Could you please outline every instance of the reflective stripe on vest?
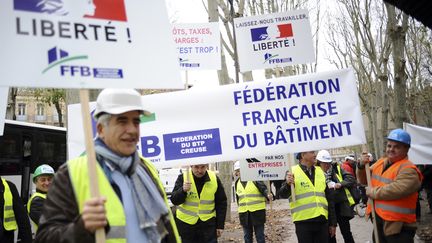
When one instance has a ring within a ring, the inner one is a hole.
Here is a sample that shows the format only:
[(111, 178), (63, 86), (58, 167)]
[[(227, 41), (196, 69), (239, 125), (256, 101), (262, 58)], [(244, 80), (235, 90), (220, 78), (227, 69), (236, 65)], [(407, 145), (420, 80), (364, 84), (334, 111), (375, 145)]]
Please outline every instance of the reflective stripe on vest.
[(3, 222), (3, 227), (8, 231), (12, 231), (17, 229), (17, 225), (14, 213), (13, 206), (13, 197), (8, 184), (6, 180), (2, 178), (2, 182), (4, 186), (4, 191), (3, 195), (4, 201), (4, 208), (3, 213), (4, 217)]
[[(97, 171), (100, 194), (108, 199), (105, 204), (106, 215), (110, 226), (110, 229), (106, 236), (106, 243), (126, 243), (126, 220), (123, 206), (117, 195), (111, 186), (105, 174), (99, 164), (97, 162)], [(80, 214), (82, 213), (84, 202), (90, 198), (90, 185), (88, 173), (87, 157), (83, 156), (69, 161), (67, 162), (69, 175), (75, 194)], [(157, 171), (150, 162), (140, 156), (141, 160), (148, 170), (152, 179), (155, 183), (162, 194), (166, 205), (168, 207), (168, 202), (165, 194), (163, 190), (163, 186), (158, 178)], [(170, 223), (177, 242), (181, 242), (174, 219), (169, 209), (170, 219)]]
[[(202, 221), (206, 221), (216, 216), (215, 207), (215, 194), (217, 190), (217, 178), (214, 172), (210, 171), (206, 171), (210, 179), (209, 181), (205, 182), (200, 195), (198, 195), (196, 185), (191, 171), (189, 171), (189, 175), (191, 179), (191, 190), (187, 192), (186, 201), (182, 204), (177, 207), (176, 217), (180, 220), (186, 223), (193, 225), (200, 219)], [(183, 178), (187, 178), (187, 174), (183, 173)]]
[[(408, 223), (412, 223), (416, 222), (416, 204), (418, 195), (417, 191), (403, 198), (395, 200), (380, 200), (376, 199), (374, 200), (376, 213), (384, 220), (389, 221), (396, 221)], [(418, 173), (420, 180), (422, 180), (422, 176), (420, 172), (417, 168), (412, 162), (407, 159), (400, 160), (394, 163), (382, 173), (384, 164), (387, 159), (383, 158), (376, 162), (373, 167), (371, 179), (372, 187), (382, 187), (387, 185), (393, 183), (395, 179), (398, 175), (400, 171), (406, 168), (414, 169)], [(371, 205), (368, 205), (367, 212), (369, 215), (371, 212)]]
[(320, 167), (315, 166), (315, 185), (313, 185), (311, 181), (298, 164), (293, 167), (293, 172), (295, 180), (295, 190), (296, 202), (290, 202), (291, 211), (293, 219), (293, 222), (306, 220), (317, 217), (323, 215), (327, 220), (328, 216), (328, 205), (327, 200), (325, 196), (325, 191), (326, 185), (324, 172), (322, 171)]
[(259, 190), (253, 182), (249, 181), (246, 183), (246, 187), (243, 187), (243, 185), (240, 180), (237, 181), (237, 185), (236, 194), (238, 195), (239, 199), (239, 205), (238, 209), (239, 213), (243, 213), (248, 211), (250, 212), (254, 212), (260, 210), (264, 210), (265, 208), (265, 197), (261, 194)]
[[(351, 206), (355, 204), (355, 202), (349, 190), (347, 189), (349, 188), (344, 188), (345, 193), (347, 197), (350, 207)], [(340, 182), (344, 181), (343, 180), (341, 169), (339, 165), (337, 165), (338, 174), (337, 172), (336, 176), (339, 181)]]
[[(46, 199), (46, 194), (38, 192), (35, 192), (30, 198), (27, 204), (27, 211), (30, 215), (31, 204), (34, 198), (36, 197), (40, 197), (44, 199)], [(34, 226), (34, 228), (37, 232), (38, 226), (39, 225), (35, 223), (37, 222), (34, 222), (30, 217), (30, 220)]]

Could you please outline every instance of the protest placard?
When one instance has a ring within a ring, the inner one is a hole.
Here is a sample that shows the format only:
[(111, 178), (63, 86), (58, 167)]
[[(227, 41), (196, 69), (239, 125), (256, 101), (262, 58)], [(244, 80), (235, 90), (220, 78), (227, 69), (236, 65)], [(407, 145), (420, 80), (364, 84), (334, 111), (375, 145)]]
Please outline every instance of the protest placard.
[(278, 154), (276, 155), (270, 155), (259, 157), (240, 159), (241, 181), (263, 181), (280, 180), (284, 180), (288, 169), (288, 155)]
[(294, 10), (292, 11), (252, 16), (234, 19), (235, 26), (236, 40), (240, 67), (240, 71), (243, 72), (258, 69), (272, 68), (314, 62), (315, 58), (314, 49), (309, 20), (308, 10)]
[(0, 31), (2, 35), (2, 45), (0, 45), (0, 75), (2, 79), (1, 84), (9, 86), (68, 88), (100, 88), (111, 87), (160, 88), (183, 88), (178, 61), (169, 23), (165, 3), (161, 1), (102, 0), (98, 1), (74, 0), (6, 0), (0, 2)]
[(220, 35), (219, 27), (217, 22), (213, 22), (209, 23), (193, 23), (188, 24), (182, 23), (176, 23), (172, 25), (172, 33), (176, 47), (178, 52), (180, 67), (183, 70), (218, 70), (221, 68)]

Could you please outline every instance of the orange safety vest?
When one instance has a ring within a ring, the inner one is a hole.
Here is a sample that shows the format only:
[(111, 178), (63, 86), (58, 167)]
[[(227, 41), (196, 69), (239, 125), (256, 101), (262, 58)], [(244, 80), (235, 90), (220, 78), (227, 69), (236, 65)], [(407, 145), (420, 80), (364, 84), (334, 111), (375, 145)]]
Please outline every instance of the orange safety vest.
[[(396, 221), (408, 223), (412, 223), (416, 222), (416, 204), (418, 195), (417, 191), (405, 197), (395, 200), (381, 200), (375, 199), (374, 202), (376, 212), (384, 221)], [(424, 179), (421, 173), (413, 163), (406, 158), (394, 163), (383, 173), (384, 162), (387, 159), (383, 158), (376, 162), (373, 167), (372, 172), (371, 181), (372, 187), (383, 187), (393, 182), (401, 171), (408, 168), (415, 169), (419, 176), (420, 180)], [(371, 214), (371, 206), (369, 203), (367, 209), (367, 214)]]

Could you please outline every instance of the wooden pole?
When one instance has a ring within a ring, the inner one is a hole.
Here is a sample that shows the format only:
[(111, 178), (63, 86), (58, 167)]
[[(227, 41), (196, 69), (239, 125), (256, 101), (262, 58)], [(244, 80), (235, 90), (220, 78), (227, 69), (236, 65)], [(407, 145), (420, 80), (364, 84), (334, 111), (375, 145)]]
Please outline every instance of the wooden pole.
[[(288, 167), (291, 173), (292, 173), (292, 163), (294, 160), (294, 154), (288, 154)], [(291, 189), (291, 201), (294, 202), (296, 201), (295, 190), (294, 184), (292, 184), (290, 185)]]
[[(266, 183), (267, 189), (268, 187), (268, 191), (271, 195), (272, 193), (271, 187), (270, 180), (267, 180)], [(270, 207), (270, 211), (272, 211), (273, 207), (272, 206), (273, 203), (272, 200), (269, 200)]]
[[(189, 83), (188, 72), (186, 69), (185, 74), (185, 90), (188, 90), (189, 86)], [(185, 182), (188, 182), (189, 183), (191, 178), (190, 177), (190, 166), (187, 166), (186, 171), (186, 175), (187, 175), (185, 179), (184, 177)]]
[[(368, 204), (372, 205), (371, 206), (371, 209), (373, 225), (374, 228), (373, 229), (375, 241), (375, 243), (379, 243), (378, 228), (377, 229), (376, 215), (374, 207), (374, 200), (371, 198), (368, 199)], [(371, 182), (370, 167), (368, 162), (366, 165), (365, 163), (365, 169), (367, 181), (368, 188), (372, 188)], [(366, 145), (362, 145), (362, 151), (363, 149), (362, 156), (362, 158), (364, 153), (367, 153), (367, 150)]]
[[(272, 222), (273, 220), (272, 214), (273, 210), (273, 204), (272, 200), (269, 200), (270, 208), (269, 213), (268, 211), (269, 217), (268, 217)], [(268, 187), (268, 191), (271, 195), (272, 194), (270, 180), (267, 180), (266, 183), (267, 189)], [(274, 227), (271, 227), (270, 239), (273, 239), (274, 233)]]
[[(290, 171), (291, 173), (292, 171), (292, 164), (294, 161), (294, 154), (288, 154), (288, 167)], [(291, 201), (294, 202), (296, 201), (295, 193), (295, 189), (294, 184), (292, 184), (290, 185), (291, 191)], [(275, 68), (276, 72), (276, 77), (279, 78), (280, 76), (280, 68), (278, 67)]]
[[(100, 195), (98, 181), (98, 176), (96, 170), (96, 159), (92, 133), (90, 110), (89, 107), (89, 93), (87, 89), (81, 89), (79, 95), (80, 93), (80, 97), (82, 116), (83, 120), (85, 141), (86, 146), (86, 150), (88, 161), (88, 170), (89, 174), (88, 174), (90, 181), (90, 191), (91, 197), (99, 197)], [(105, 233), (104, 228), (96, 229), (95, 235), (96, 239), (96, 243), (105, 243)]]

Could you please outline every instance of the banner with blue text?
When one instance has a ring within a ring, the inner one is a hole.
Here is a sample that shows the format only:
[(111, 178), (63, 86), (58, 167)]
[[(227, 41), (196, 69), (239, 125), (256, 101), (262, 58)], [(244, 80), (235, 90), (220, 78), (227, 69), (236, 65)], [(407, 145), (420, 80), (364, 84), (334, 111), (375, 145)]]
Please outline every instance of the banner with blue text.
[[(351, 68), (342, 70), (228, 85), (210, 89), (198, 89), (142, 96), (144, 107), (152, 112), (151, 116), (143, 117), (141, 124), (141, 135), (139, 148), (144, 157), (149, 158), (158, 167), (171, 167), (192, 164), (208, 163), (271, 155), (349, 146), (366, 143), (355, 77)], [(79, 106), (69, 106), (69, 138), (74, 145), (82, 145), (82, 149), (70, 149), (69, 154), (73, 157), (78, 155), (84, 150), (82, 141), (73, 136), (79, 136), (78, 128), (80, 124), (70, 119), (79, 119)]]

